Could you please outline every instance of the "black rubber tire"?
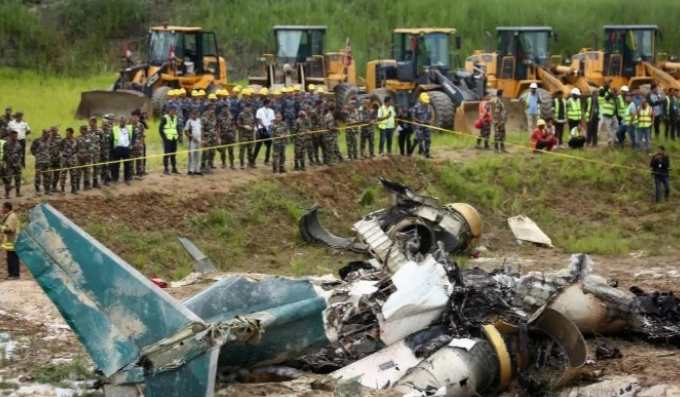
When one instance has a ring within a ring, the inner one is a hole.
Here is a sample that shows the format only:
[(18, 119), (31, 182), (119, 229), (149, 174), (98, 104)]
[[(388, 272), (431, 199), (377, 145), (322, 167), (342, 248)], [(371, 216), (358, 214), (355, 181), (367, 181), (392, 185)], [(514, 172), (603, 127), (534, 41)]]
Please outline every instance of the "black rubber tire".
[(358, 87), (352, 85), (347, 83), (341, 83), (334, 88), (335, 95), (336, 101), (336, 108), (341, 109), (348, 103), (349, 99), (353, 97), (357, 97), (360, 93)]
[(162, 86), (155, 90), (152, 95), (151, 100), (153, 112), (155, 116), (159, 117), (165, 104), (167, 100), (168, 93), (172, 88), (168, 86)]
[(454, 115), (455, 109), (452, 101), (450, 97), (444, 93), (439, 91), (429, 91), (428, 94), (430, 98), (430, 103), (435, 111), (435, 125), (439, 127), (449, 129), (453, 127)]

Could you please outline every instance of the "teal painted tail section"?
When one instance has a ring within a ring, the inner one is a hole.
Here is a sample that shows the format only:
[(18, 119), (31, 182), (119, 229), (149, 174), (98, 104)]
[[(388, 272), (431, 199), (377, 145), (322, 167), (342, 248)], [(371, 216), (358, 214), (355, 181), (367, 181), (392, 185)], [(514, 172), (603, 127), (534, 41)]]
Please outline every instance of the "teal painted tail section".
[(142, 369), (136, 365), (143, 349), (194, 325), (206, 326), (203, 321), (190, 310), (153, 284), (145, 277), (49, 205), (44, 204), (31, 209), (29, 225), (20, 233), (17, 243), (17, 253), (83, 344), (100, 370), (107, 376), (115, 374), (127, 376), (133, 383), (146, 382), (146, 397), (195, 396), (212, 396), (219, 348), (215, 347), (202, 353), (176, 369), (144, 377)]

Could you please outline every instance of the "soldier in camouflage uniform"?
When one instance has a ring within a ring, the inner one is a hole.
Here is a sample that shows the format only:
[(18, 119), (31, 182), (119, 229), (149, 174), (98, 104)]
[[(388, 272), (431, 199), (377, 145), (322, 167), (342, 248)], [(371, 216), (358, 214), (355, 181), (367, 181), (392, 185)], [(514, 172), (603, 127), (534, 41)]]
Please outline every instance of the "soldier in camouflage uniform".
[(50, 173), (48, 172), (50, 163), (50, 154), (49, 150), (50, 144), (50, 133), (48, 129), (43, 129), (41, 137), (33, 141), (30, 147), (30, 152), (35, 158), (35, 168), (34, 183), (36, 195), (40, 195), (41, 185), (44, 189), (45, 194), (49, 195), (51, 190)]
[(77, 139), (77, 162), (80, 169), (83, 181), (83, 190), (89, 190), (91, 187), (91, 174), (96, 144), (95, 141), (95, 136), (90, 134), (86, 126), (80, 126), (80, 135)]
[(294, 170), (305, 170), (305, 152), (309, 146), (310, 141), (309, 139), (311, 127), (311, 122), (304, 111), (302, 109), (298, 114), (298, 116), (295, 122), (295, 136), (293, 137), (294, 145), (294, 161), (295, 163)]
[(243, 169), (245, 160), (247, 154), (248, 166), (251, 168), (255, 168), (253, 153), (253, 142), (255, 138), (255, 121), (251, 105), (246, 102), (244, 110), (238, 114), (237, 123), (239, 134), (238, 138), (239, 146), (239, 158), (241, 169)]
[(506, 151), (504, 143), (506, 135), (506, 127), (507, 115), (505, 106), (502, 100), (503, 90), (498, 90), (497, 95), (491, 102), (492, 113), (494, 128), (494, 147), (496, 152), (501, 152), (506, 153)]
[(359, 115), (359, 120), (361, 124), (368, 124), (361, 127), (360, 147), (361, 157), (364, 158), (368, 158), (364, 150), (368, 147), (368, 154), (372, 159), (374, 155), (375, 127), (371, 124), (374, 120), (373, 116), (373, 111), (371, 107), (371, 102), (369, 99), (365, 99), (363, 103), (358, 109)]
[[(323, 142), (323, 132), (316, 132), (311, 135), (312, 145), (312, 149), (310, 152), (310, 164), (317, 165), (321, 165), (321, 158), (325, 158)], [(309, 116), (313, 131), (318, 131), (323, 129), (323, 101), (318, 98)], [(322, 152), (322, 156), (318, 155), (320, 150)]]
[(100, 148), (99, 158), (99, 162), (104, 164), (97, 166), (95, 172), (97, 172), (102, 182), (105, 186), (109, 185), (111, 180), (110, 175), (110, 165), (106, 163), (110, 160), (111, 156), (112, 136), (113, 118), (109, 116), (102, 121), (102, 128), (98, 130), (98, 140)]
[(327, 104), (323, 118), (324, 128), (326, 131), (323, 132), (323, 148), (322, 152), (324, 159), (324, 165), (333, 165), (336, 161), (340, 161), (342, 160), (336, 156), (339, 154), (339, 150), (336, 150), (337, 144), (337, 136), (336, 121), (333, 113), (334, 109), (331, 104)]
[(214, 161), (215, 151), (214, 147), (218, 145), (218, 141), (217, 120), (214, 111), (214, 106), (210, 103), (201, 117), (202, 131), (202, 139), (201, 144), (204, 149), (202, 152), (202, 172), (211, 174), (214, 167)]
[(51, 186), (51, 191), (55, 191), (59, 182), (61, 165), (61, 141), (62, 139), (56, 126), (55, 126), (50, 129), (51, 134), (50, 155)]
[[(93, 163), (97, 164), (97, 163), (101, 162), (101, 154), (102, 136), (103, 134), (101, 129), (97, 127), (97, 121), (96, 117), (91, 117), (89, 121), (88, 134), (93, 137), (94, 142), (93, 151), (94, 149), (93, 158)], [(99, 166), (94, 166), (92, 170), (93, 174), (93, 188), (99, 188)], [(79, 183), (80, 169), (77, 178)], [(77, 156), (74, 156), (74, 161), (75, 159), (77, 163)], [(73, 182), (73, 175), (71, 175), (71, 179)], [(63, 154), (62, 157), (63, 160)]]
[(145, 173), (145, 162), (143, 156), (144, 156), (145, 136), (145, 129), (144, 124), (140, 122), (139, 114), (133, 112), (131, 116), (130, 122), (134, 129), (133, 135), (135, 138), (132, 144), (131, 153), (130, 157), (135, 159), (133, 166), (133, 174), (139, 179), (141, 179)]
[(285, 173), (285, 157), (286, 145), (288, 140), (289, 129), (286, 121), (284, 123), (282, 113), (277, 112), (275, 118), (272, 128), (273, 150), (272, 159), (273, 173)]
[[(61, 172), (60, 184), (61, 192), (64, 193), (67, 176), (68, 173), (71, 185), (71, 193), (77, 194), (79, 187), (79, 181), (80, 169), (75, 168), (78, 164), (77, 156), (78, 148), (78, 142), (74, 136), (74, 130), (71, 128), (67, 128), (66, 132), (66, 136), (62, 141), (62, 147), (61, 151), (62, 161), (62, 167), (71, 169)], [(90, 132), (87, 132), (90, 136), (97, 137)]]
[(358, 160), (358, 145), (357, 138), (359, 131), (356, 125), (361, 124), (361, 116), (358, 108), (353, 99), (348, 106), (346, 111), (347, 117), (347, 126), (345, 130), (345, 137), (347, 148), (347, 156), (349, 160)]
[(20, 189), (21, 187), (21, 174), (22, 170), (23, 148), (17, 138), (17, 131), (10, 131), (8, 141), (5, 143), (3, 152), (3, 159), (5, 167), (5, 172), (3, 176), (3, 180), (5, 187), (5, 198), (9, 199), (13, 185), (12, 184), (14, 181), (14, 186), (16, 193), (16, 197), (21, 197)]
[[(231, 145), (235, 143), (235, 139), (236, 137), (233, 120), (229, 111), (225, 108), (218, 116), (217, 125), (219, 133), (219, 137), (220, 145)], [(222, 146), (217, 150), (220, 156), (222, 164), (222, 168), (226, 168), (227, 153), (231, 170), (235, 169), (234, 162), (234, 147), (230, 146), (226, 147)]]

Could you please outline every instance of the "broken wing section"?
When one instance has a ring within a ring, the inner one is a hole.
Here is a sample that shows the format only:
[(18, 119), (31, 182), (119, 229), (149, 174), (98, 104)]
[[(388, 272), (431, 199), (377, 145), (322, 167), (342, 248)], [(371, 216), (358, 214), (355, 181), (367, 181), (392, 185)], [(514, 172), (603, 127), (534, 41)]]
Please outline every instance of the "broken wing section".
[(338, 236), (330, 232), (322, 226), (318, 217), (318, 207), (314, 207), (301, 217), (299, 223), (299, 227), (302, 238), (306, 241), (312, 243), (322, 243), (332, 248), (339, 249), (348, 249), (360, 253), (366, 253), (368, 248), (363, 244), (358, 242), (353, 239)]
[(49, 205), (43, 204), (31, 210), (29, 223), (19, 236), (17, 243), (17, 253), (84, 345), (98, 367), (106, 376), (110, 376), (122, 368), (135, 362), (144, 348), (195, 323), (202, 323), (201, 319), (150, 282), (141, 274)]

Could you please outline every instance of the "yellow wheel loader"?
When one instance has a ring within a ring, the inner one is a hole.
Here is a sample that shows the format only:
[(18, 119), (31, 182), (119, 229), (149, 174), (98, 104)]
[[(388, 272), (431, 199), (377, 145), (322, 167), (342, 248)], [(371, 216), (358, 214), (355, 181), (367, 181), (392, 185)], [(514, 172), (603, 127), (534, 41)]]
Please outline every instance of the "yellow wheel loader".
[(610, 87), (618, 89), (626, 84), (632, 91), (655, 82), (664, 88), (680, 89), (680, 62), (670, 62), (667, 54), (656, 53), (656, 42), (659, 35), (658, 25), (605, 25), (604, 29), (604, 44), (603, 49), (583, 49), (571, 58), (571, 68), (578, 70), (581, 80), (593, 87), (600, 87), (608, 82)]
[(275, 52), (264, 54), (260, 59), (260, 74), (249, 77), (249, 85), (271, 88), (298, 85), (305, 91), (310, 84), (319, 85), (324, 85), (329, 92), (341, 83), (356, 84), (355, 64), (352, 55), (349, 41), (344, 49), (337, 52), (324, 53), (326, 26), (301, 26), (279, 25), (273, 27), (275, 43)]
[[(466, 59), (465, 69), (471, 71), (482, 69), (487, 77), (489, 92), (494, 93), (501, 89), (507, 102), (508, 121), (506, 127), (507, 131), (515, 131), (524, 129), (526, 125), (525, 108), (520, 100), (528, 94), (531, 84), (537, 84), (541, 102), (541, 112), (545, 118), (552, 114), (552, 96), (560, 90), (566, 97), (576, 85), (578, 77), (572, 68), (561, 65), (561, 57), (550, 55), (550, 42), (558, 37), (551, 27), (545, 26), (496, 27), (496, 38), (497, 44), (495, 52), (478, 50)], [(476, 115), (474, 106), (470, 105), (470, 110), (467, 114), (465, 127), (461, 126), (461, 130), (472, 131), (471, 122)], [(590, 92), (584, 88), (580, 91)]]
[(227, 86), (227, 65), (225, 59), (221, 56), (215, 32), (206, 31), (199, 27), (165, 26), (151, 27), (147, 38), (146, 57), (145, 63), (135, 64), (131, 59), (130, 54), (126, 54), (126, 59), (130, 65), (119, 72), (119, 76), (110, 90), (103, 90), (83, 92), (76, 116), (80, 118), (105, 114), (128, 115), (133, 109), (140, 109), (149, 113), (159, 114), (167, 98), (168, 90), (175, 88), (184, 88), (189, 91), (195, 89), (210, 90), (214, 88)]
[(355, 87), (341, 84), (336, 91), (338, 102), (343, 103), (350, 97), (356, 95), (369, 95), (375, 100), (380, 102), (387, 96), (391, 96), (397, 106), (413, 106), (421, 92), (428, 92), (435, 115), (435, 122), (439, 127), (450, 128), (454, 125), (454, 115), (461, 110), (465, 101), (478, 101), (483, 97), (486, 83), (484, 74), (478, 71), (470, 73), (454, 68), (455, 54), (454, 45), (459, 50), (461, 42), (456, 30), (451, 28), (398, 28), (392, 32), (392, 58), (368, 61), (366, 68), (365, 87)]

